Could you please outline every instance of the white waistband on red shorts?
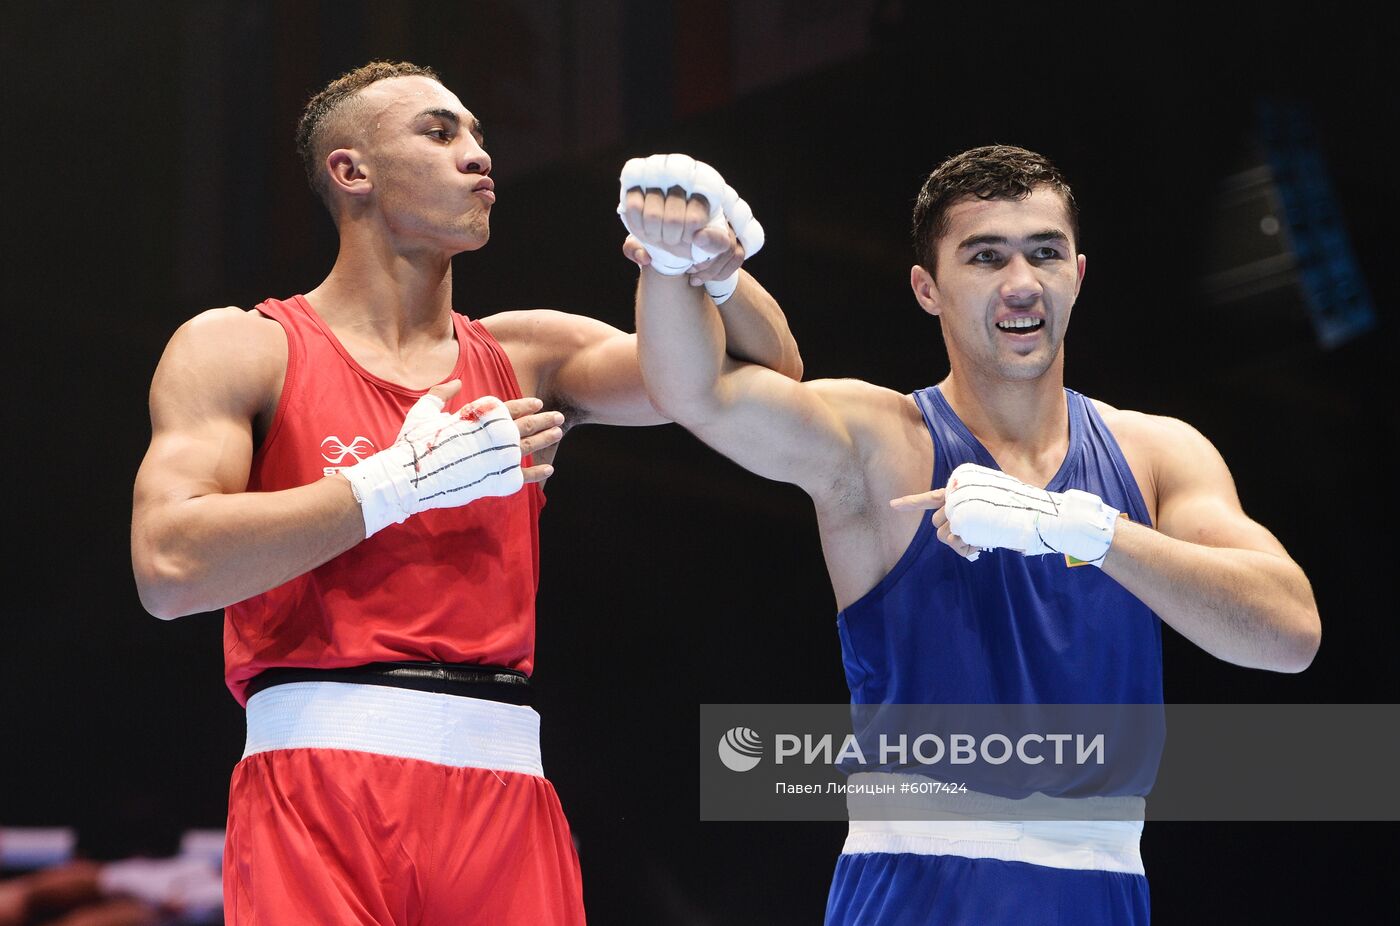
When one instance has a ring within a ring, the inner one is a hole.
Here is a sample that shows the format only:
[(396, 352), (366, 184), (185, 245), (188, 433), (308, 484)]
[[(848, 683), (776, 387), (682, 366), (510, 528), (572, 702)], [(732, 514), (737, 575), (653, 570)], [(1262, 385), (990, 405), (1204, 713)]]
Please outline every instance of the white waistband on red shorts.
[(426, 761), (454, 767), (475, 767), (543, 776), (539, 744), (539, 716), (532, 708), (480, 699), (376, 685), (316, 681), (276, 685), (256, 693), (247, 702), (247, 739), (243, 758), (272, 750), (306, 748), (345, 749)]
[[(1033, 807), (1073, 816), (1075, 806), (1094, 809), (1095, 815), (1124, 818), (1076, 819), (1015, 819), (1018, 803), (1023, 811), (1027, 803), (974, 794), (932, 800), (907, 799), (902, 802), (912, 812), (936, 810), (943, 818), (899, 820), (859, 818), (891, 815), (891, 803), (879, 804), (848, 795), (848, 809), (852, 816), (842, 854), (883, 853), (956, 856), (1022, 862), (1056, 868), (1145, 874), (1139, 849), (1144, 801), (1141, 797), (1101, 798), (1072, 801), (1051, 798), (1034, 800)], [(907, 777), (899, 774), (865, 773), (850, 776), (850, 780), (869, 784), (900, 781)], [(967, 815), (960, 820), (950, 810)]]

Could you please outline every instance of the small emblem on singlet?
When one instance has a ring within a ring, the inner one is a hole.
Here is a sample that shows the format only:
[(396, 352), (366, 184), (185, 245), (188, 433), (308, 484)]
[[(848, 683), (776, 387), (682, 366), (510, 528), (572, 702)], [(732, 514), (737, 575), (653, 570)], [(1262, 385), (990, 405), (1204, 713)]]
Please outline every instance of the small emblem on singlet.
[[(372, 442), (364, 436), (356, 436), (348, 445), (338, 437), (333, 435), (325, 438), (320, 445), (322, 456), (330, 464), (342, 464), (350, 457), (356, 464), (377, 451)], [(332, 475), (344, 467), (333, 465), (323, 469), (324, 475)]]

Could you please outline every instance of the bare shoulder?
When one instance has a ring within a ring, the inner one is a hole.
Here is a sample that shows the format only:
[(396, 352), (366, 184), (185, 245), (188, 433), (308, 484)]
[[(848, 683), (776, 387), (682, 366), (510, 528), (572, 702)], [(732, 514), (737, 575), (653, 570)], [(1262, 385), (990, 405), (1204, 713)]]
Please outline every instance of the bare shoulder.
[[(885, 499), (924, 488), (932, 469), (932, 448), (922, 416), (912, 396), (857, 379), (815, 380), (807, 384), (837, 418), (848, 435), (858, 466), (841, 481), (844, 498), (849, 501), (858, 496)], [(863, 492), (851, 493), (851, 481), (858, 482)], [(914, 486), (899, 493), (893, 487)]]
[(921, 426), (922, 417), (912, 397), (888, 388), (857, 379), (825, 379), (811, 381), (807, 384), (840, 419), (860, 446), (870, 445), (875, 447), (895, 436), (906, 434), (912, 425), (916, 430)]
[(1203, 481), (1233, 492), (1233, 483), (1225, 463), (1212, 443), (1195, 427), (1177, 418), (1115, 408), (1097, 400), (1091, 400), (1122, 450), (1156, 523), (1159, 515), (1161, 501), (1188, 482)]
[(151, 385), (153, 412), (161, 402), (178, 404), (209, 403), (259, 414), (279, 394), (287, 363), (287, 338), (280, 324), (253, 310), (228, 307), (206, 310), (183, 323), (168, 342)]
[(225, 356), (231, 361), (263, 361), (281, 359), (285, 361), (287, 352), (285, 335), (280, 324), (253, 309), (245, 310), (231, 306), (206, 310), (184, 322), (171, 339), (168, 349), (217, 356)]
[(1116, 408), (1093, 398), (1094, 406), (1125, 452), (1140, 451), (1154, 458), (1163, 455), (1189, 454), (1210, 447), (1210, 442), (1195, 428), (1186, 422), (1176, 418)]

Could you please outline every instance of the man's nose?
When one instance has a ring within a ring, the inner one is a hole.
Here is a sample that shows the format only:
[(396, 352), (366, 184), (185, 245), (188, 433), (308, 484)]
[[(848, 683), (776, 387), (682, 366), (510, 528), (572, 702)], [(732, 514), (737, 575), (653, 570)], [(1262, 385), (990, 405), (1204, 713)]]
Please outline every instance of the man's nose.
[(464, 172), (485, 175), (489, 175), (492, 165), (491, 158), (479, 144), (473, 143), (464, 154), (460, 169)]
[(1012, 257), (1007, 266), (1001, 286), (1001, 295), (1004, 302), (1008, 305), (1019, 307), (1026, 307), (1035, 303), (1041, 296), (1043, 289), (1031, 266), (1023, 255), (1017, 254)]

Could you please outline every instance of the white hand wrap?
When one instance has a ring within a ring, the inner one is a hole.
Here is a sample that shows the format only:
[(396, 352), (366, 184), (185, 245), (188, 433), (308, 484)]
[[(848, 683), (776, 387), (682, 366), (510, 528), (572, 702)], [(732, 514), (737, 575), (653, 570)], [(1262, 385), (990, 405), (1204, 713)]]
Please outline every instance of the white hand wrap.
[[(689, 196), (704, 195), (709, 205), (710, 219), (705, 227), (724, 232), (726, 224), (733, 229), (748, 259), (758, 253), (765, 241), (764, 232), (749, 206), (713, 167), (683, 154), (659, 154), (644, 158), (634, 158), (627, 161), (620, 176), (620, 192), (618, 212), (629, 232), (638, 239), (651, 257), (651, 266), (664, 275), (676, 276), (689, 272), (693, 266), (715, 256), (692, 242), (690, 260), (645, 241), (642, 230), (628, 224), (625, 202), (628, 191), (635, 188), (666, 190), (679, 186)], [(723, 280), (707, 282), (704, 287), (717, 304), (725, 301), (737, 287), (738, 272)]]
[(971, 546), (984, 549), (1005, 548), (1021, 552), (1028, 556), (1059, 552), (1082, 562), (1100, 566), (1111, 544), (1119, 512), (1092, 494), (1075, 488), (1060, 494), (1033, 487), (1003, 472), (972, 464), (962, 464), (953, 471), (947, 485), (946, 508), (951, 532)]
[(460, 506), (482, 497), (511, 495), (523, 486), (519, 430), (503, 402), (492, 396), (482, 397), (454, 414), (443, 413), (444, 401), (430, 394), (422, 397), (409, 411), (394, 445), (341, 472), (350, 482), (364, 516), (366, 537), (424, 510)]

